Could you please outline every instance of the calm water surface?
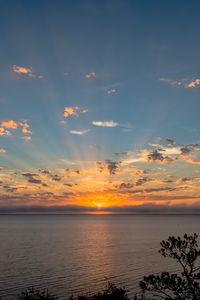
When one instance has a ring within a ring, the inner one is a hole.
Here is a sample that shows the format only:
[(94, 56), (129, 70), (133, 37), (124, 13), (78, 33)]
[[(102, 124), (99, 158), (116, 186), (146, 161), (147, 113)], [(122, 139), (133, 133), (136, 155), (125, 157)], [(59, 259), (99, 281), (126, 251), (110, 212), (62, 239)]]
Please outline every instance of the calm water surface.
[(159, 248), (159, 242), (171, 235), (200, 232), (200, 216), (145, 216), (101, 215), (51, 216), (37, 216), (0, 216), (0, 296), (6, 296), (10, 299), (24, 288), (32, 286), (40, 288), (48, 288), (51, 292), (55, 293), (63, 299), (68, 295), (86, 292), (93, 292), (103, 288), (108, 281), (125, 286), (133, 294), (138, 291), (138, 283), (144, 275), (152, 272), (156, 273), (166, 269), (176, 271), (177, 267), (168, 260), (161, 257), (157, 252)]

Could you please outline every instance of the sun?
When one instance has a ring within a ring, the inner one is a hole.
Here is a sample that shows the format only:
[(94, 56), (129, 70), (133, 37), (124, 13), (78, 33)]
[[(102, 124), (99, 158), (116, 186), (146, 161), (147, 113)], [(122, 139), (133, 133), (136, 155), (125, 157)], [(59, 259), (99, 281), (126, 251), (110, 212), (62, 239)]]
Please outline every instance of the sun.
[(96, 206), (99, 208), (103, 207), (102, 206), (101, 202), (100, 204), (99, 202)]

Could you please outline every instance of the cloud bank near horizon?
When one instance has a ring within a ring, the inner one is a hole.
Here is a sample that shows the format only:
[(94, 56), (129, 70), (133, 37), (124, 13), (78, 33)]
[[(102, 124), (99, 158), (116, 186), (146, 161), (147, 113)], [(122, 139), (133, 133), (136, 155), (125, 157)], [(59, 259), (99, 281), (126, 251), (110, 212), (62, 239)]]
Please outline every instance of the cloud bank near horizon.
[(12, 206), (0, 206), (0, 214), (31, 213), (50, 213), (54, 214), (59, 213), (67, 213), (65, 214), (72, 213), (78, 214), (85, 213), (95, 213), (99, 214), (103, 213), (134, 214), (200, 214), (200, 203), (196, 204), (186, 205), (182, 204), (170, 206), (168, 205), (161, 205), (151, 203), (143, 205), (135, 205), (129, 206), (131, 205), (119, 206), (112, 206), (104, 208), (103, 207), (99, 208), (89, 206), (71, 205), (64, 205), (59, 206), (55, 205), (49, 206), (30, 205)]

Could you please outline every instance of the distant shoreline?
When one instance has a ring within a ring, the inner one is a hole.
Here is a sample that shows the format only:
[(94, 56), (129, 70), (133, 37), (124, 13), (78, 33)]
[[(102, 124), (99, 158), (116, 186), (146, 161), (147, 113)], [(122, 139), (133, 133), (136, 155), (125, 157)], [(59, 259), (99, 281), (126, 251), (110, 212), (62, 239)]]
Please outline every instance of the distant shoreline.
[(121, 213), (114, 213), (116, 212), (110, 213), (111, 212), (105, 213), (93, 213), (95, 212), (89, 213), (91, 212), (85, 213), (59, 213), (39, 212), (27, 212), (5, 213), (1, 213), (0, 211), (0, 216), (8, 215), (11, 216), (18, 216), (16, 215), (23, 216), (32, 216), (36, 215), (43, 216), (200, 216), (200, 212), (198, 213), (174, 213), (130, 213), (125, 213), (127, 212)]

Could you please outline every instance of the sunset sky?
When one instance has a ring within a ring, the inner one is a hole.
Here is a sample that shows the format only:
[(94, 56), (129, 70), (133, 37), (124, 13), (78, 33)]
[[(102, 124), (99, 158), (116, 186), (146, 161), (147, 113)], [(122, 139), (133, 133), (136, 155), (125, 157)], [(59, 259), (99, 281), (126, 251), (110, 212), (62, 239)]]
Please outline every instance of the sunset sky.
[(195, 0), (189, 1), (147, 1), (90, 0), (65, 1), (43, 0), (27, 1), (1, 0), (0, 5), (0, 154), (0, 212), (134, 212), (200, 212), (200, 41), (199, 37), (200, 25), (200, 2)]

